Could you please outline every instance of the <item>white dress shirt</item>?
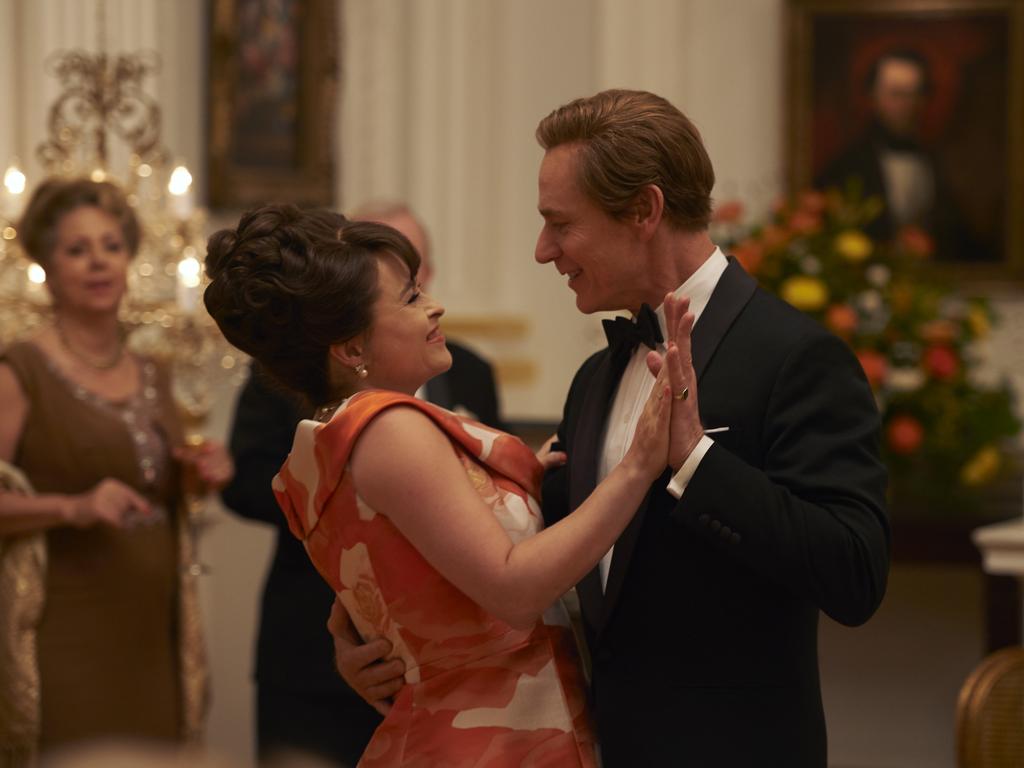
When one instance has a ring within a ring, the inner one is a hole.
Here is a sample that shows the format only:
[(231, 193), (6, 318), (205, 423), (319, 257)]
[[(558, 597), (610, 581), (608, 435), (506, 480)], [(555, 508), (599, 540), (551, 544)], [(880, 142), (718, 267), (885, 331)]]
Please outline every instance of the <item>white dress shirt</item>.
[[(647, 368), (646, 359), (649, 349), (641, 343), (630, 359), (617, 388), (606, 425), (599, 461), (597, 478), (599, 482), (621, 461), (632, 441), (643, 408), (653, 389), (655, 379)], [(717, 246), (707, 260), (673, 293), (677, 296), (687, 296), (690, 300), (689, 311), (695, 316), (695, 326), (729, 262)], [(705, 434), (668, 485), (668, 489), (677, 499), (681, 496), (701, 460), (714, 441)], [(599, 563), (602, 590), (606, 585), (614, 550), (613, 546)], [(663, 305), (657, 308), (656, 313), (663, 338), (668, 339)]]

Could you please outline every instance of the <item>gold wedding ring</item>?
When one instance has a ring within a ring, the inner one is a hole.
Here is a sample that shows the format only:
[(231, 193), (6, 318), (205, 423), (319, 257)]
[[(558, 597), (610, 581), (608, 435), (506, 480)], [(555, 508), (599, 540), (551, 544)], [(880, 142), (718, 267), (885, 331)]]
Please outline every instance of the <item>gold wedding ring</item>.
[(681, 400), (685, 401), (689, 395), (689, 391), (688, 387), (684, 387), (681, 392), (672, 396), (677, 400)]

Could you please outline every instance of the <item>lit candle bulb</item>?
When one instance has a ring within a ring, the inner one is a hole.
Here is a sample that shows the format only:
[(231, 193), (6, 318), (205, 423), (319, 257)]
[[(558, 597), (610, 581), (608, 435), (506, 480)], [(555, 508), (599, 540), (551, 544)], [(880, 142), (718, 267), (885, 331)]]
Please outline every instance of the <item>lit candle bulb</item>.
[(202, 266), (196, 257), (190, 255), (178, 261), (177, 302), (178, 306), (184, 313), (191, 313), (195, 311), (198, 305)]
[(5, 171), (3, 182), (3, 215), (10, 220), (16, 219), (21, 213), (22, 198), (26, 185), (26, 176), (13, 162)]
[(194, 196), (192, 188), (192, 175), (184, 165), (177, 165), (172, 172), (167, 187), (170, 194), (170, 207), (173, 214), (182, 221), (188, 219), (192, 214), (194, 206)]

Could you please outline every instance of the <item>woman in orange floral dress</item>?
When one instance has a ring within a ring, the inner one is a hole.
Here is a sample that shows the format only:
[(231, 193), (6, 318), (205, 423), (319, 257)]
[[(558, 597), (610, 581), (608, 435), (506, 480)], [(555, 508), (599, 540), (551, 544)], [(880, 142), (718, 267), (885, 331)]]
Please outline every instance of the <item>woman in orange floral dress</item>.
[[(271, 205), (246, 214), (235, 230), (221, 230), (210, 239), (206, 265), (212, 281), (205, 295), (206, 305), (229, 340), (255, 357), (283, 383), (321, 405), (317, 420), (299, 424), (291, 454), (273, 485), (293, 533), (303, 540), (312, 562), (337, 593), (363, 638), (386, 637), (405, 664), (405, 684), (364, 754), (359, 766), (595, 766), (595, 747), (586, 709), (584, 681), (570, 628), (558, 600), (608, 552), (666, 462), (670, 405), (664, 394), (677, 385), (675, 365), (664, 365), (628, 453), (586, 502), (564, 520), (543, 531), (538, 502), (542, 463), (520, 440), (413, 397), (417, 389), (451, 364), (439, 323), (443, 308), (416, 287), (417, 254), (403, 236), (383, 224), (349, 221), (334, 213)], [(670, 343), (668, 361), (681, 353)]]

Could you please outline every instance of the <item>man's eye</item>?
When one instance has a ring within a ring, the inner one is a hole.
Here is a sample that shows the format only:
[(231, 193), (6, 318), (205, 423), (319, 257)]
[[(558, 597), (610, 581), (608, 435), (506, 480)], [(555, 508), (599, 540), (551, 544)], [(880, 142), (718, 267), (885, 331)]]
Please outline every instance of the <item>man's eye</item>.
[(415, 303), (421, 295), (421, 293), (417, 291), (411, 294), (408, 301), (409, 304)]

